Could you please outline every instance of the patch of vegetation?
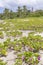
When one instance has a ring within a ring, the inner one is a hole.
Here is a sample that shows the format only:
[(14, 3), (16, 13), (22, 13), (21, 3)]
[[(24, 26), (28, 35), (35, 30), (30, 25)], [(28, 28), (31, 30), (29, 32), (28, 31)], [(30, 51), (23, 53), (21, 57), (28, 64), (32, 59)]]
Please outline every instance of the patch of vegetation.
[(6, 65), (6, 63), (1, 60), (0, 61), (0, 65)]
[[(2, 30), (6, 32), (8, 31), (13, 32), (13, 30), (30, 30), (36, 31), (40, 32), (43, 31), (43, 17), (38, 17), (40, 18), (34, 17), (30, 17), (32, 18), (20, 18), (16, 19), (18, 18), (12, 19), (8, 19), (4, 20), (6, 22), (2, 22), (7, 24), (1, 24), (0, 29), (1, 27), (0, 31), (2, 31)], [(18, 34), (20, 34), (19, 32)], [(17, 31), (17, 32), (18, 32), (19, 31)]]
[(4, 38), (3, 32), (0, 32), (0, 38), (4, 39), (2, 38)]

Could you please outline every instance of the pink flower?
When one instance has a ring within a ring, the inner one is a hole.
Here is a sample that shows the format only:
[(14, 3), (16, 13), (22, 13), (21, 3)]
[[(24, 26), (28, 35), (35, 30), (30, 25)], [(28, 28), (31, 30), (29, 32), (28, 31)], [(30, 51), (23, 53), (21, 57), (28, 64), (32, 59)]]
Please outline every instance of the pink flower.
[(28, 59), (31, 61), (32, 61), (32, 58)]
[(24, 61), (25, 57), (26, 56), (22, 56), (22, 61)]
[(30, 51), (33, 51), (33, 48), (29, 48)]

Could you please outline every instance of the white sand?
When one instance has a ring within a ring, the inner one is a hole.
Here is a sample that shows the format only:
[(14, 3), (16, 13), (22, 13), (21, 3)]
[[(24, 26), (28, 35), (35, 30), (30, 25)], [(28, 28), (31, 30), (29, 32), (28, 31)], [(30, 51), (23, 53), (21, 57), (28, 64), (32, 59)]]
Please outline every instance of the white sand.
[(40, 57), (41, 57), (40, 61), (38, 65), (43, 65), (43, 50), (40, 50), (39, 53), (40, 53)]
[(7, 57), (2, 57), (1, 59), (5, 62), (7, 62), (7, 65), (13, 65), (15, 62), (16, 57), (17, 59), (17, 55), (14, 54), (14, 51), (12, 51), (8, 53)]

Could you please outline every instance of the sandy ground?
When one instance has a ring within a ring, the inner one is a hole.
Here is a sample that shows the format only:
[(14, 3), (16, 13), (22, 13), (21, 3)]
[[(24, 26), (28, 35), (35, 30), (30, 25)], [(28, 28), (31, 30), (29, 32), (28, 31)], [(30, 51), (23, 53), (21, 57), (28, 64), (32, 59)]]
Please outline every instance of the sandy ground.
[(14, 53), (14, 51), (10, 51), (12, 52), (9, 52), (6, 58), (7, 62), (7, 65), (10, 65), (8, 64), (13, 65), (15, 61), (15, 60), (17, 57)]
[(26, 37), (24, 36), (28, 37), (28, 34), (31, 32), (33, 32), (28, 30), (24, 31), (26, 30), (22, 31), (24, 30), (19, 30), (19, 32), (22, 32), (22, 36), (12, 37), (13, 36), (7, 37), (5, 32), (3, 31), (2, 30), (4, 37), (2, 40), (0, 37), (0, 43), (2, 43), (8, 39), (6, 38), (10, 38), (12, 42), (13, 41), (15, 40), (13, 39), (18, 39), (18, 40), (22, 37)]
[(15, 62), (16, 57), (17, 59), (17, 55), (14, 54), (14, 51), (10, 51), (12, 52), (9, 52), (7, 56), (5, 57), (0, 58), (5, 62), (7, 62), (7, 65), (13, 65)]
[[(13, 36), (7, 37), (5, 32), (3, 31), (4, 38), (2, 40), (0, 37), (0, 43), (2, 43), (8, 39), (9, 38), (12, 40), (10, 41), (14, 41), (14, 39), (18, 39), (18, 40), (22, 37), (26, 37), (24, 36), (28, 37), (28, 34), (33, 31), (25, 30), (27, 31), (23, 30), (25, 31), (21, 30), (20, 32), (22, 32), (22, 36), (12, 37)], [(33, 35), (41, 35), (42, 38), (43, 36), (43, 32), (40, 33), (38, 32)]]

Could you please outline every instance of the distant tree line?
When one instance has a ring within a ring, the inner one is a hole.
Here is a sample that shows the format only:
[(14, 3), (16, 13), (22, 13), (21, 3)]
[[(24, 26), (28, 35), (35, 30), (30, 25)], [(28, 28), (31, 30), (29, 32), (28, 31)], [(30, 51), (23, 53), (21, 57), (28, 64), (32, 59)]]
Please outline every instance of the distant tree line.
[(27, 9), (26, 5), (25, 7), (24, 5), (22, 9), (19, 5), (17, 11), (18, 12), (13, 12), (13, 11), (6, 8), (4, 9), (3, 13), (0, 13), (0, 19), (8, 19), (19, 18), (32, 17), (38, 17), (43, 16), (43, 10), (41, 10), (33, 11), (33, 7), (32, 10), (32, 11)]

